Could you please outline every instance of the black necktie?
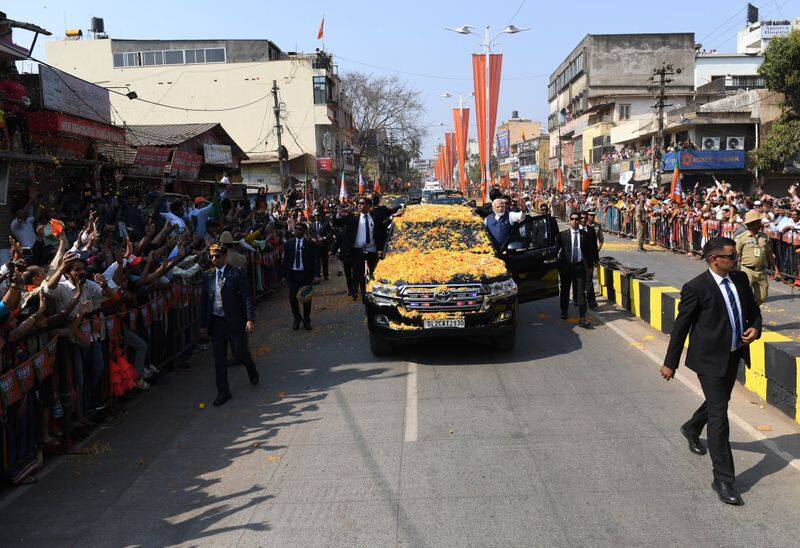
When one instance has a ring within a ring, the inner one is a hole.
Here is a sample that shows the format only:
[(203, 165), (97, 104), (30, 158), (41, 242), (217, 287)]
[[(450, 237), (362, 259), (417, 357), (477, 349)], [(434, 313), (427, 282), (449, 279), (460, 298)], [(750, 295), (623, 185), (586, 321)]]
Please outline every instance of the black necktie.
[(728, 278), (724, 278), (722, 282), (725, 289), (730, 306), (733, 313), (734, 321), (734, 325), (733, 325), (736, 344), (737, 349), (740, 344), (740, 340), (743, 334), (739, 309), (737, 305), (736, 300), (730, 286), (730, 282)]
[(301, 240), (297, 239), (296, 244), (295, 263), (294, 267), (299, 270), (301, 267)]
[(573, 231), (572, 254), (572, 263), (578, 263), (578, 252), (579, 246), (578, 231)]
[(370, 236), (369, 217), (366, 215), (364, 215), (364, 219), (366, 232), (366, 240), (365, 247), (369, 245), (370, 243)]

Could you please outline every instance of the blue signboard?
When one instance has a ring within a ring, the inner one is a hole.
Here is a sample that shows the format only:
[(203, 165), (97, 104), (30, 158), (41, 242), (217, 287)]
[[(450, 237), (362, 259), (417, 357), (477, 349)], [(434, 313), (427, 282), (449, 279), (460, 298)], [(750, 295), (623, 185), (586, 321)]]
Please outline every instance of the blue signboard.
[(735, 150), (724, 150), (720, 151), (712, 150), (704, 151), (683, 151), (676, 153), (668, 153), (663, 156), (663, 171), (673, 171), (675, 167), (676, 154), (679, 154), (679, 169), (684, 171), (697, 170), (740, 169), (745, 169), (745, 151)]
[(508, 130), (504, 130), (497, 133), (497, 156), (501, 159), (509, 157), (509, 139), (510, 135)]

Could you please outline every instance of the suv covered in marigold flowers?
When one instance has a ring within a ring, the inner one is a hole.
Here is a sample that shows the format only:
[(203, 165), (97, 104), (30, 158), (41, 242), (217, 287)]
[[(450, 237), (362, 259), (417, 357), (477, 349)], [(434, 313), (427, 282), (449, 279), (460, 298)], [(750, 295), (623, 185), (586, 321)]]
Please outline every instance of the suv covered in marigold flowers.
[(501, 250), (494, 250), (482, 219), (466, 207), (454, 205), (420, 205), (408, 207), (401, 216), (395, 217), (389, 231), (383, 258), (378, 264), (367, 287), (366, 304), (371, 349), (376, 356), (390, 353), (396, 342), (443, 337), (478, 337), (491, 339), (498, 348), (511, 351), (516, 341), (517, 304), (558, 295), (557, 250), (557, 229), (548, 217), (530, 216), (516, 226), (511, 238)]

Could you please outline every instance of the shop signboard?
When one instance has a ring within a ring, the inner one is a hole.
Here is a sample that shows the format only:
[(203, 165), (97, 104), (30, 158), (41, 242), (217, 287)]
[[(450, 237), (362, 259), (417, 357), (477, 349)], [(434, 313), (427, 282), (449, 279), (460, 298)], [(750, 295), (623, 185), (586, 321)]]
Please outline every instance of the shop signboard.
[(137, 174), (147, 176), (163, 176), (171, 149), (167, 148), (150, 146), (140, 146), (137, 149), (134, 161), (134, 167)]
[(766, 22), (762, 22), (760, 30), (760, 37), (763, 39), (769, 39), (779, 37), (784, 37), (789, 36), (791, 29), (791, 24), (787, 22), (786, 24), (767, 24)]
[(231, 145), (211, 144), (207, 143), (203, 145), (204, 151), (204, 160), (206, 164), (230, 165), (233, 163)]
[(203, 156), (201, 155), (179, 150), (175, 150), (172, 156), (170, 171), (170, 175), (184, 179), (197, 180), (203, 161)]
[(40, 82), (42, 101), (42, 106), (46, 109), (56, 111), (107, 124), (111, 121), (109, 90), (44, 65), (39, 65)]
[(525, 174), (531, 173), (532, 174), (537, 174), (539, 171), (539, 166), (537, 165), (520, 165), (519, 168), (519, 172)]
[(677, 153), (668, 153), (664, 155), (663, 162), (663, 171), (671, 171), (675, 169), (676, 155), (679, 154), (678, 168), (685, 171), (696, 170), (745, 169), (745, 151), (737, 150), (725, 150), (719, 151), (709, 150), (707, 151), (684, 151)]
[(322, 173), (330, 173), (333, 169), (333, 162), (332, 158), (317, 158), (316, 162), (317, 168), (317, 172)]
[(28, 121), (28, 130), (32, 133), (59, 133), (122, 145), (126, 143), (124, 131), (120, 128), (54, 112), (37, 111), (25, 113)]
[(650, 179), (652, 171), (652, 163), (648, 160), (646, 161), (635, 161), (634, 174), (634, 180), (641, 181), (646, 181)]

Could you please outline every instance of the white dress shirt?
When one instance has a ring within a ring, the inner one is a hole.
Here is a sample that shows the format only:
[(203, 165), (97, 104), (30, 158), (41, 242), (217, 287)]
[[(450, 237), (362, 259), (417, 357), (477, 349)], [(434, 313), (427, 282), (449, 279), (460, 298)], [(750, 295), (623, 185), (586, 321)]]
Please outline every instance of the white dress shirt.
[[(359, 219), (359, 224), (356, 235), (354, 246), (356, 248), (363, 248), (369, 252), (376, 252), (375, 238), (374, 221), (370, 214), (361, 213)], [(369, 227), (369, 241), (367, 241), (367, 222)]]
[[(741, 345), (741, 341), (736, 339), (736, 333), (734, 313), (739, 316), (742, 333), (745, 330), (741, 304), (738, 293), (735, 286), (729, 276), (723, 278), (710, 269), (709, 270), (723, 297), (727, 309), (731, 331), (731, 351), (737, 350)], [(729, 281), (729, 286), (734, 297), (736, 308), (736, 313), (732, 308), (728, 297), (728, 293), (723, 283), (724, 278)]]
[(304, 268), (302, 252), (304, 241), (303, 237), (300, 239), (296, 239), (295, 246), (295, 255), (292, 267), (293, 271), (302, 271)]
[(221, 293), (224, 282), (224, 268), (215, 268), (214, 289), (214, 296), (212, 312), (213, 315), (223, 317), (225, 316)]
[[(583, 261), (582, 251), (580, 247), (580, 229), (577, 230), (570, 228), (570, 236), (571, 246), (570, 255), (569, 259), (571, 263), (575, 263)], [(575, 246), (576, 238), (578, 243), (577, 247)], [(574, 249), (577, 249), (577, 260), (576, 255)]]

